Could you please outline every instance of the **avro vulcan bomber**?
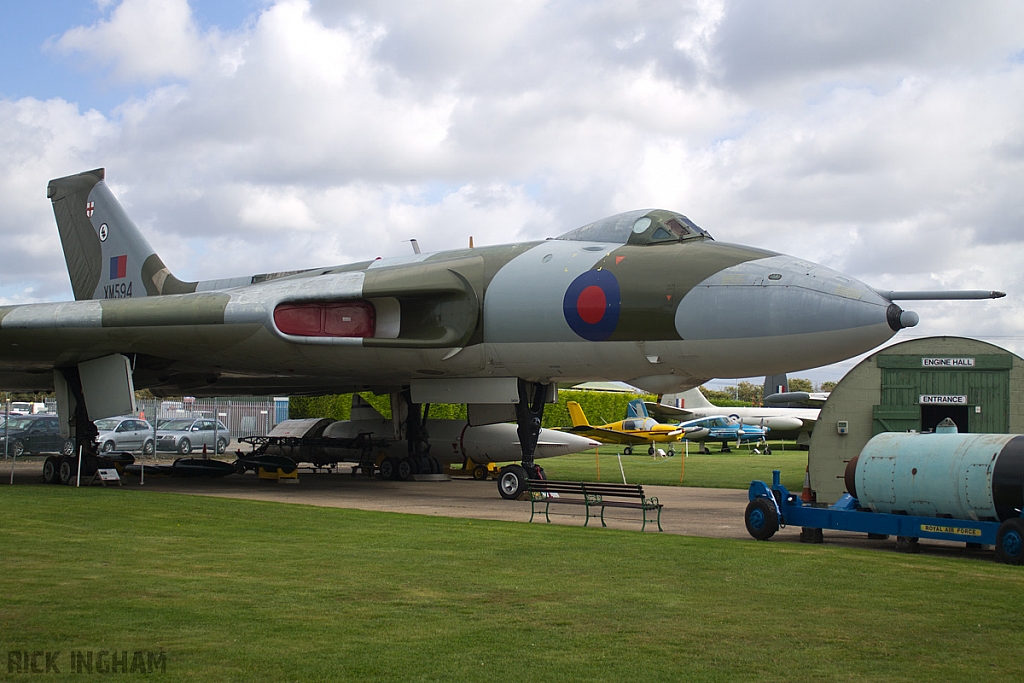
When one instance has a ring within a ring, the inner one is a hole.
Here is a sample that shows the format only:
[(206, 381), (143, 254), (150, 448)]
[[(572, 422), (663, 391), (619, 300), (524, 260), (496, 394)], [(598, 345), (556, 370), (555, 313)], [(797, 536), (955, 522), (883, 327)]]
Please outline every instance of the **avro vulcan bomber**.
[(149, 388), (155, 395), (320, 394), (370, 390), (391, 395), (396, 435), (408, 441), (411, 467), (427, 472), (432, 467), (425, 421), (430, 403), (467, 403), (472, 424), (516, 420), (524, 464), (509, 466), (498, 484), (504, 496), (517, 496), (527, 473), (534, 473), (533, 454), (545, 402), (554, 401), (557, 383), (618, 379), (657, 394), (681, 391), (713, 378), (779, 373), (829, 364), (866, 352), (919, 321), (915, 313), (903, 310), (894, 300), (997, 297), (999, 292), (881, 292), (829, 268), (766, 250), (719, 242), (684, 215), (666, 210), (637, 210), (605, 218), (545, 240), (411, 255), (291, 272), (188, 282), (175, 278), (116, 200), (99, 169), (49, 181), (48, 188), (76, 301), (0, 307), (0, 389), (57, 391), (62, 430), (83, 448), (94, 448), (92, 420), (133, 411), (134, 388)]

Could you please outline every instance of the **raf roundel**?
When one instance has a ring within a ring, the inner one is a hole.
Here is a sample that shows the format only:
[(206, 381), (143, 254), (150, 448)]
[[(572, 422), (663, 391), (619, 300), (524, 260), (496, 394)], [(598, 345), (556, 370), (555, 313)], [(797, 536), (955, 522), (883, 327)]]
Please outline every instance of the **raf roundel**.
[(620, 289), (616, 278), (611, 272), (603, 270), (592, 270), (579, 275), (567, 288), (563, 301), (564, 316), (570, 328), (579, 336), (590, 341), (601, 341), (607, 339), (615, 330), (618, 322), (620, 310)]

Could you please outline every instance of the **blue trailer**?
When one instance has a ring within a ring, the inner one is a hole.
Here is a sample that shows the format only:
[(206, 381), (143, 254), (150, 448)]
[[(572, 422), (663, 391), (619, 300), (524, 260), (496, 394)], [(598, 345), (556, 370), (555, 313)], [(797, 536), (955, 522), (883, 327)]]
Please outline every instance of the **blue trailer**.
[(1001, 521), (980, 519), (957, 519), (947, 516), (929, 516), (873, 511), (847, 492), (835, 504), (825, 507), (805, 503), (800, 496), (789, 492), (780, 482), (780, 470), (774, 470), (771, 486), (759, 480), (751, 482), (745, 517), (746, 528), (754, 539), (766, 540), (772, 537), (781, 526), (799, 526), (804, 528), (802, 539), (816, 539), (820, 542), (821, 530), (827, 529), (857, 532), (882, 536), (896, 536), (899, 542), (911, 545), (921, 538), (926, 538), (980, 545), (994, 545), (996, 558), (1007, 564), (1024, 565), (1024, 520), (1018, 507), (1014, 509), (1015, 514)]

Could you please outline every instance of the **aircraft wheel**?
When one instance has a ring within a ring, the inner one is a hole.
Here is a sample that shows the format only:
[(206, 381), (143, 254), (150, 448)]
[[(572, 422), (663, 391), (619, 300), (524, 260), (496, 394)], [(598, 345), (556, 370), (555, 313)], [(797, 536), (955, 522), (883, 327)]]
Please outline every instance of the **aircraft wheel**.
[(181, 454), (186, 455), (190, 453), (192, 449), (191, 442), (187, 439), (183, 439), (179, 442), (177, 451)]
[(478, 481), (482, 481), (488, 479), (488, 470), (486, 466), (482, 465), (476, 465), (472, 472), (473, 479)]
[(222, 454), (226, 452), (227, 445), (227, 441), (222, 438), (218, 438), (216, 445), (216, 454)]
[[(727, 446), (723, 446), (720, 452), (723, 453), (731, 453), (731, 449)], [(707, 452), (710, 454), (710, 451)]]
[(397, 478), (402, 481), (408, 480), (413, 474), (413, 462), (411, 458), (403, 458), (398, 461), (396, 470)]
[(769, 455), (773, 454), (770, 448), (771, 447), (766, 447), (764, 451), (764, 454)]
[(711, 454), (711, 450), (706, 447), (702, 447), (699, 451), (700, 454), (709, 455)]
[(114, 451), (115, 445), (112, 440), (107, 440), (109, 441), (104, 442), (101, 449), (103, 453), (110, 453)]
[(745, 526), (752, 537), (758, 540), (767, 540), (773, 536), (779, 528), (778, 514), (773, 503), (762, 497), (758, 497), (748, 503), (745, 513)]
[(676, 453), (673, 447), (670, 446), (666, 454), (670, 457), (674, 457)]
[(396, 459), (392, 457), (385, 457), (379, 465), (379, 473), (382, 479), (393, 479), (396, 477), (397, 463)]
[(655, 455), (655, 448), (652, 444), (648, 449), (648, 455), (653, 456)]
[(59, 482), (59, 474), (58, 470), (59, 466), (59, 458), (51, 456), (45, 459), (43, 467), (43, 477), (44, 483), (51, 484), (55, 484)]
[(502, 468), (499, 475), (498, 484), (499, 493), (505, 500), (516, 500), (526, 489), (527, 474), (524, 467), (517, 465), (509, 465)]
[(25, 454), (25, 450), (24, 445), (22, 441), (15, 441), (10, 448), (10, 454), (15, 457), (19, 457)]
[(62, 443), (61, 453), (63, 456), (72, 457), (75, 453), (75, 440), (70, 438), (65, 440), (63, 444)]
[(623, 450), (623, 454), (628, 456), (633, 454), (633, 450), (631, 446), (626, 446)]
[(1024, 565), (1024, 519), (1015, 517), (1006, 520), (1001, 524), (997, 532), (995, 551), (996, 559), (1004, 563), (1014, 565)]
[(75, 476), (75, 471), (74, 467), (77, 463), (76, 459), (62, 458), (59, 464), (58, 474), (59, 482), (64, 485), (69, 485)]
[(155, 444), (153, 440), (147, 440), (144, 444), (142, 451), (144, 455), (153, 455), (155, 451)]

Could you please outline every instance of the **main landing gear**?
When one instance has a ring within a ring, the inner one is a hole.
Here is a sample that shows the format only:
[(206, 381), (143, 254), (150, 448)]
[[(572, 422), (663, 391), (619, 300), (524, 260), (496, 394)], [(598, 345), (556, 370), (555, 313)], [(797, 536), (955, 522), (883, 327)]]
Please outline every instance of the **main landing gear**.
[(518, 465), (507, 465), (500, 470), (498, 480), (498, 489), (501, 496), (506, 499), (517, 499), (526, 491), (527, 479), (544, 479), (543, 469), (534, 463), (534, 458), (539, 437), (545, 403), (550, 385), (518, 379), (519, 402), (516, 406), (517, 431), (522, 452), (522, 463)]
[(405, 435), (408, 446), (408, 456), (401, 458), (389, 456), (380, 463), (379, 470), (382, 479), (408, 480), (415, 475), (428, 474), (443, 474), (443, 468), (439, 460), (430, 455), (429, 435), (426, 425), (431, 404), (417, 404), (412, 402), (410, 390), (406, 390), (398, 394), (398, 399), (395, 403), (402, 406), (403, 412), (407, 412), (405, 423)]

